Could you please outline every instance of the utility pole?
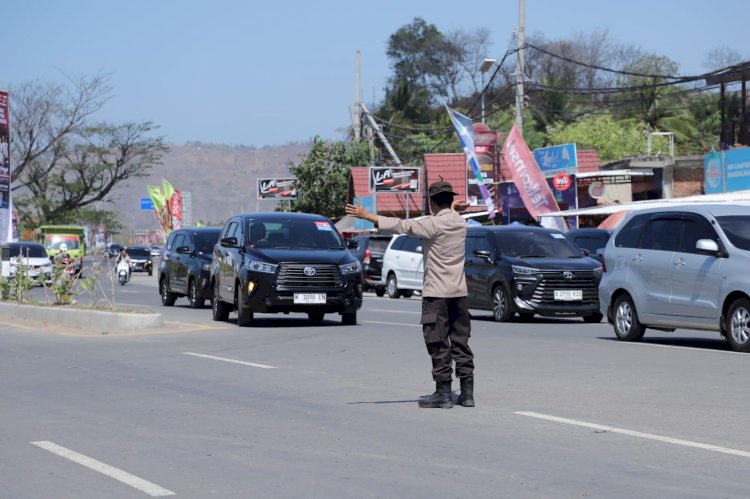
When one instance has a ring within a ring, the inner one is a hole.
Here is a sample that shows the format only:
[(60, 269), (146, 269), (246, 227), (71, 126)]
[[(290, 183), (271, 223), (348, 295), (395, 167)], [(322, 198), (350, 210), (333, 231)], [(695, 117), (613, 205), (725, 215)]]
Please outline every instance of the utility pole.
[(523, 134), (523, 119), (524, 89), (525, 65), (525, 56), (524, 52), (525, 38), (525, 0), (519, 0), (519, 23), (517, 28), (518, 52), (518, 63), (516, 73), (516, 80), (517, 84), (516, 91), (516, 125), (520, 133)]
[(355, 104), (354, 109), (352, 112), (353, 135), (355, 143), (361, 141), (361, 123), (360, 119), (361, 107), (361, 72), (360, 51), (355, 51)]
[(388, 140), (382, 132), (380, 128), (374, 118), (372, 117), (364, 103), (360, 102), (360, 105), (363, 112), (372, 129), (376, 134), (383, 144), (386, 149), (397, 167), (402, 165), (401, 161), (392, 147)]

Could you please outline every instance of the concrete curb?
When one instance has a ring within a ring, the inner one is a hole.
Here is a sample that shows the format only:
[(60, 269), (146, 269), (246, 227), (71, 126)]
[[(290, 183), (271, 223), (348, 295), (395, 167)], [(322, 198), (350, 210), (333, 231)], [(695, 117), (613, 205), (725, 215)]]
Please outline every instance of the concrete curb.
[(163, 328), (164, 324), (162, 314), (154, 313), (115, 312), (80, 309), (63, 306), (52, 306), (32, 305), (3, 302), (0, 306), (0, 316), (13, 317), (30, 320), (47, 322), (65, 327), (80, 329), (84, 332), (99, 334), (103, 332), (113, 333), (137, 331), (143, 329)]

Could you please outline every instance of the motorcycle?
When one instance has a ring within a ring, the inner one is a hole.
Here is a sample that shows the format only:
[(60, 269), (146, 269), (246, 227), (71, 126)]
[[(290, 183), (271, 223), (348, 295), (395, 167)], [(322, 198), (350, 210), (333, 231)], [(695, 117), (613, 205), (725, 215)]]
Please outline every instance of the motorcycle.
[(127, 281), (128, 283), (130, 273), (130, 269), (128, 263), (124, 261), (120, 261), (117, 265), (116, 271), (117, 269), (118, 280), (120, 284), (124, 286)]
[(58, 261), (64, 270), (65, 273), (70, 280), (75, 277), (76, 270), (75, 269), (75, 261), (69, 256), (66, 255), (61, 257)]

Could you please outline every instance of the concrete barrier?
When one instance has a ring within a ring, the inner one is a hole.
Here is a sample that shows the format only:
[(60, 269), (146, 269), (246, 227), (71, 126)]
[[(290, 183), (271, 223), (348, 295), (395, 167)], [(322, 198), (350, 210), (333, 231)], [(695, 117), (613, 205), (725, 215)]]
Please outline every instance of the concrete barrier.
[(104, 332), (113, 333), (136, 331), (146, 329), (160, 328), (164, 325), (162, 313), (115, 312), (83, 309), (64, 306), (19, 304), (10, 302), (1, 302), (0, 307), (0, 317), (13, 317), (30, 320), (47, 322), (64, 327), (80, 329), (84, 332), (89, 332), (99, 334)]

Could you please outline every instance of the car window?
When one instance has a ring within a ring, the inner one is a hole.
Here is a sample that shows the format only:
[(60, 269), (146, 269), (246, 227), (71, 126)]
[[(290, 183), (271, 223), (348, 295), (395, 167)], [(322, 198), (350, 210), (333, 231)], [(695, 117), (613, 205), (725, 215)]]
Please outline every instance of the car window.
[(580, 248), (587, 249), (591, 254), (596, 253), (597, 250), (605, 247), (607, 242), (609, 238), (607, 235), (579, 235), (573, 237), (574, 243)]
[(49, 234), (45, 236), (44, 246), (48, 249), (52, 249), (59, 250), (60, 244), (65, 243), (68, 250), (77, 250), (79, 247), (79, 237), (70, 235)]
[(481, 250), (492, 251), (492, 246), (489, 240), (484, 236), (479, 236), (474, 239), (476, 239), (475, 244), (473, 250)]
[(750, 216), (744, 215), (732, 215), (730, 216), (721, 216), (716, 218), (720, 226), (732, 244), (739, 249), (750, 251)]
[(219, 234), (219, 230), (208, 232), (194, 232), (193, 234), (195, 246), (195, 251), (199, 254), (210, 255), (213, 251), (213, 247), (218, 242)]
[(646, 214), (641, 214), (633, 217), (617, 234), (615, 238), (615, 247), (634, 248), (638, 247), (638, 246), (643, 230), (648, 222), (650, 215)]
[(175, 249), (185, 246), (185, 236), (182, 232), (175, 237), (174, 246)]
[(128, 256), (132, 258), (150, 258), (150, 249), (141, 247), (132, 247), (127, 249)]
[(411, 237), (407, 236), (401, 248), (402, 251), (417, 252), (417, 248), (421, 246), (421, 239)]
[(228, 225), (224, 235), (223, 234), (223, 238), (233, 237), (237, 237), (236, 234), (237, 228), (239, 224), (235, 221), (231, 221)]
[(562, 258), (582, 258), (580, 250), (561, 233), (556, 231), (522, 230), (504, 230), (495, 232), (495, 239), (503, 255), (518, 258), (547, 258), (551, 257)]
[[(386, 249), (390, 240), (386, 238), (370, 238), (368, 247), (372, 253), (373, 252), (383, 253)], [(362, 244), (360, 241), (360, 247)]]
[(641, 243), (639, 247), (646, 250), (667, 251), (675, 251), (678, 243), (683, 221), (677, 218), (654, 218), (648, 222), (643, 232)]
[(24, 257), (33, 258), (47, 258), (48, 256), (46, 250), (42, 246), (34, 244), (28, 245), (22, 244), (17, 245), (12, 245), (9, 247), (10, 253), (10, 257), (13, 258), (17, 257), (20, 255)]
[(390, 247), (390, 249), (395, 250), (401, 250), (401, 248), (406, 238), (406, 236), (399, 236), (394, 238), (393, 243)]
[(167, 247), (169, 250), (173, 250), (174, 248), (174, 242), (175, 238), (178, 233), (177, 232), (173, 232), (169, 237), (167, 241)]
[(686, 253), (699, 253), (696, 249), (697, 240), (706, 239), (714, 240), (717, 244), (721, 244), (719, 238), (716, 232), (710, 224), (703, 216), (688, 214), (685, 218), (678, 251)]
[(475, 245), (476, 237), (472, 236), (467, 236), (465, 242), (465, 257), (469, 257), (473, 255), (473, 250)]
[(329, 221), (310, 219), (265, 220), (261, 218), (249, 220), (247, 226), (247, 244), (252, 248), (256, 248), (331, 249), (341, 249), (345, 247), (344, 242), (339, 233)]

